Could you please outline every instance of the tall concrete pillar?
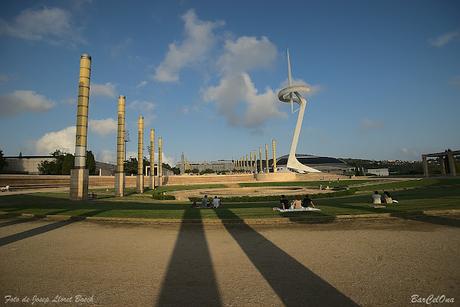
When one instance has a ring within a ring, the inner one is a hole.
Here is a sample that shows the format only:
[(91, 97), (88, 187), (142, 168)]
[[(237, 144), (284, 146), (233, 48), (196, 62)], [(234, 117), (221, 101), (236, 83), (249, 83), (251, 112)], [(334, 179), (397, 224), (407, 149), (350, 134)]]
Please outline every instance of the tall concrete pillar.
[(155, 150), (155, 131), (154, 129), (150, 129), (150, 178), (150, 188), (153, 190), (155, 187), (155, 181), (154, 170), (155, 160), (154, 156)]
[(162, 156), (163, 148), (163, 144), (162, 137), (159, 137), (158, 140), (158, 186), (162, 186), (163, 184), (163, 170), (162, 163), (163, 159)]
[(265, 172), (268, 173), (269, 171), (269, 157), (268, 148), (268, 144), (265, 144), (265, 165), (266, 167)]
[(275, 173), (277, 172), (276, 159), (276, 141), (274, 138), (272, 141), (272, 146), (273, 162), (273, 172)]
[(428, 165), (427, 161), (427, 157), (424, 155), (422, 155), (422, 164), (424, 175), (425, 177), (429, 177)]
[(259, 163), (260, 171), (258, 172), (262, 173), (263, 171), (263, 164), (262, 153), (262, 149), (263, 148), (259, 147)]
[(441, 173), (442, 176), (446, 176), (446, 165), (444, 156), (440, 156), (438, 159), (439, 163), (440, 163)]
[(449, 171), (451, 176), (456, 176), (456, 169), (454, 156), (452, 150), (448, 149), (447, 152), (447, 156), (449, 167)]
[(125, 96), (119, 96), (118, 101), (118, 119), (117, 142), (117, 163), (115, 177), (115, 197), (124, 197), (125, 181), (124, 167), (125, 147)]
[(81, 55), (80, 60), (79, 86), (78, 95), (76, 130), (75, 156), (74, 169), (71, 170), (70, 183), (70, 200), (86, 200), (88, 197), (88, 191), (89, 173), (86, 167), (87, 132), (88, 124), (88, 112), (90, 88), (91, 62), (91, 57), (86, 53)]
[(245, 164), (245, 170), (246, 172), (249, 171), (249, 157), (246, 153)]
[(138, 173), (137, 177), (136, 186), (137, 193), (143, 193), (144, 191), (144, 184), (143, 163), (143, 139), (144, 121), (143, 117), (140, 115), (138, 119)]

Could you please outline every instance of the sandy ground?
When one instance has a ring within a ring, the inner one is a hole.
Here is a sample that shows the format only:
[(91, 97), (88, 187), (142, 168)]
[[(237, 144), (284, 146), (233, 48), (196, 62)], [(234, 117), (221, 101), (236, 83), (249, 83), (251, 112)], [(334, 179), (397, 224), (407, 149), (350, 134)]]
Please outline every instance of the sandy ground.
[[(229, 225), (225, 226), (179, 225), (138, 225), (107, 223), (29, 220), (19, 219), (0, 219), (0, 305), (5, 304), (6, 296), (10, 295), (21, 300), (26, 296), (53, 300), (57, 296), (74, 302), (78, 294), (89, 301), (81, 306), (293, 306), (409, 306), (412, 294), (427, 298), (430, 294), (443, 295), (456, 300), (447, 306), (460, 306), (460, 229), (456, 222), (448, 226), (424, 222), (403, 220), (391, 221), (361, 221), (314, 225), (268, 226)], [(58, 305), (73, 306), (74, 303), (62, 303)], [(21, 304), (11, 302), (5, 305), (16, 306)]]

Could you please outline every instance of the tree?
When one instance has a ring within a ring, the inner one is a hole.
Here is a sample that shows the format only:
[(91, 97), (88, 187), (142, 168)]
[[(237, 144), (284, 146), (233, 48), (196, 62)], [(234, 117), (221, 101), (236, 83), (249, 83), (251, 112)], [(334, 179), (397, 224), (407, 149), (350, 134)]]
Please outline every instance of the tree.
[(203, 170), (200, 172), (199, 173), (200, 175), (207, 174), (215, 173), (215, 171), (211, 169), (207, 168), (208, 169)]
[(7, 164), (6, 159), (5, 160), (3, 152), (0, 148), (0, 171), (2, 171)]
[(96, 175), (96, 165), (94, 156), (92, 152), (93, 151), (87, 151), (86, 162), (86, 167), (89, 171), (89, 174), (92, 175)]
[(129, 175), (134, 174), (132, 175), (137, 175), (137, 173), (138, 163), (137, 158), (130, 157), (128, 161), (127, 159), (124, 163), (124, 171), (126, 175)]
[(71, 169), (74, 167), (74, 157), (72, 154), (66, 153), (62, 159), (61, 172), (61, 174), (65, 175), (70, 174)]
[[(38, 168), (40, 173), (46, 175), (69, 175), (71, 171), (74, 167), (74, 163), (75, 159), (73, 154), (61, 152), (60, 150), (57, 150), (50, 155), (54, 157), (54, 161), (43, 161), (39, 164)], [(90, 176), (96, 174), (96, 166), (94, 156), (91, 151), (87, 151), (86, 163), (86, 167), (89, 171)]]
[(54, 152), (50, 154), (55, 158), (53, 161), (43, 161), (39, 164), (38, 168), (40, 173), (46, 175), (58, 175), (62, 174), (62, 164), (64, 159), (64, 155), (59, 149)]

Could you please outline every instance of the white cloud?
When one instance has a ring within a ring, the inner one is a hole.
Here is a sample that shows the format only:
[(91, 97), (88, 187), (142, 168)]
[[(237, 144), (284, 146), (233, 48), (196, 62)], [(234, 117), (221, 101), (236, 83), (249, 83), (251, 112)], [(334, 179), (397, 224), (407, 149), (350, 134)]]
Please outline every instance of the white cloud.
[(380, 129), (384, 127), (384, 123), (381, 121), (365, 118), (361, 121), (360, 125), (360, 129), (364, 131), (367, 131)]
[(449, 43), (450, 42), (455, 39), (460, 35), (460, 31), (456, 30), (458, 31), (453, 31), (445, 33), (435, 38), (429, 40), (429, 42), (432, 46), (437, 47), (442, 47)]
[(144, 116), (144, 124), (147, 125), (156, 117), (155, 111), (156, 107), (155, 103), (151, 101), (143, 101), (135, 100), (128, 104), (128, 108), (138, 111), (140, 114)]
[(259, 92), (252, 81), (248, 71), (256, 69), (266, 69), (273, 65), (278, 53), (276, 46), (265, 37), (260, 38), (243, 36), (235, 40), (230, 39), (226, 40), (223, 53), (219, 58), (217, 65), (222, 75), (218, 85), (206, 88), (203, 92), (203, 97), (205, 101), (215, 103), (220, 114), (224, 116), (231, 125), (242, 126), (253, 129), (257, 128), (265, 123), (269, 119), (274, 118), (285, 117), (286, 114), (277, 110), (279, 106), (277, 96), (274, 90), (268, 87), (263, 92)]
[(104, 84), (92, 84), (90, 85), (90, 89), (91, 95), (96, 96), (103, 96), (113, 98), (117, 95), (116, 86), (109, 82), (108, 82)]
[(117, 131), (117, 121), (112, 118), (106, 118), (108, 119), (93, 120), (89, 120), (89, 127), (91, 131), (97, 134), (102, 136), (107, 135), (111, 133), (113, 133)]
[(180, 71), (184, 68), (200, 62), (205, 59), (205, 57), (214, 44), (216, 40), (213, 30), (218, 26), (222, 24), (222, 22), (215, 22), (203, 21), (198, 18), (193, 10), (188, 10), (182, 17), (185, 24), (185, 39), (180, 43), (170, 43), (168, 51), (164, 59), (155, 70), (154, 79), (161, 82), (178, 82)]
[(149, 83), (145, 80), (144, 80), (140, 82), (136, 85), (136, 88), (141, 88), (147, 85)]
[(4, 117), (12, 115), (23, 112), (39, 112), (46, 111), (52, 108), (55, 104), (54, 102), (48, 99), (44, 96), (37, 93), (33, 91), (27, 90), (18, 90), (9, 94), (0, 96), (0, 117)]
[(263, 36), (259, 40), (255, 37), (243, 36), (234, 41), (230, 39), (225, 41), (224, 52), (218, 60), (217, 65), (224, 74), (238, 74), (243, 72), (247, 72), (253, 69), (260, 68), (269, 68), (273, 63), (277, 56), (277, 49), (275, 45), (269, 41), (267, 37)]
[(115, 149), (113, 150), (102, 150), (97, 153), (95, 157), (96, 160), (102, 162), (107, 163), (116, 164), (116, 153)]
[(80, 43), (84, 41), (76, 27), (73, 23), (70, 12), (60, 8), (45, 8), (36, 10), (28, 9), (25, 10), (15, 17), (13, 21), (6, 21), (0, 18), (0, 35), (6, 35), (32, 41), (39, 41), (44, 40), (53, 43), (57, 43), (66, 41), (74, 43)]
[(57, 149), (64, 152), (73, 153), (75, 148), (76, 129), (74, 125), (61, 130), (49, 132), (45, 134), (35, 142), (35, 148), (37, 154), (48, 154), (53, 152)]
[[(275, 92), (271, 88), (266, 88), (264, 93), (259, 93), (247, 72), (232, 76), (227, 76), (221, 79), (219, 85), (207, 88), (203, 94), (205, 101), (213, 101), (217, 106), (219, 112), (226, 117), (230, 124), (238, 126), (243, 126), (253, 128), (261, 125), (267, 120), (274, 117), (284, 117), (286, 114), (278, 110), (278, 100)], [(239, 110), (242, 104), (243, 110)]]

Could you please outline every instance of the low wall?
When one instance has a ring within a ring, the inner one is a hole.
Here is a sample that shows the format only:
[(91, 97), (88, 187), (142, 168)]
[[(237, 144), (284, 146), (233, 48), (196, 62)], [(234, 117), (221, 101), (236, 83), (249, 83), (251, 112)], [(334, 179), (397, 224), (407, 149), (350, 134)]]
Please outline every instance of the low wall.
[[(198, 184), (221, 183), (237, 183), (242, 182), (271, 181), (302, 181), (331, 180), (344, 179), (349, 178), (344, 176), (324, 173), (298, 174), (292, 173), (272, 173), (268, 174), (247, 174), (225, 175), (183, 175), (163, 177), (163, 185), (181, 185)], [(66, 175), (16, 175), (2, 174), (0, 177), (0, 186), (4, 186), (8, 185), (12, 188), (22, 189), (33, 188), (64, 187), (69, 187), (70, 176)], [(90, 176), (89, 181), (90, 187), (114, 187), (114, 176)], [(136, 176), (126, 176), (126, 187), (136, 187)], [(144, 186), (149, 187), (149, 177), (144, 176)], [(158, 185), (158, 178), (156, 178), (156, 185)]]

